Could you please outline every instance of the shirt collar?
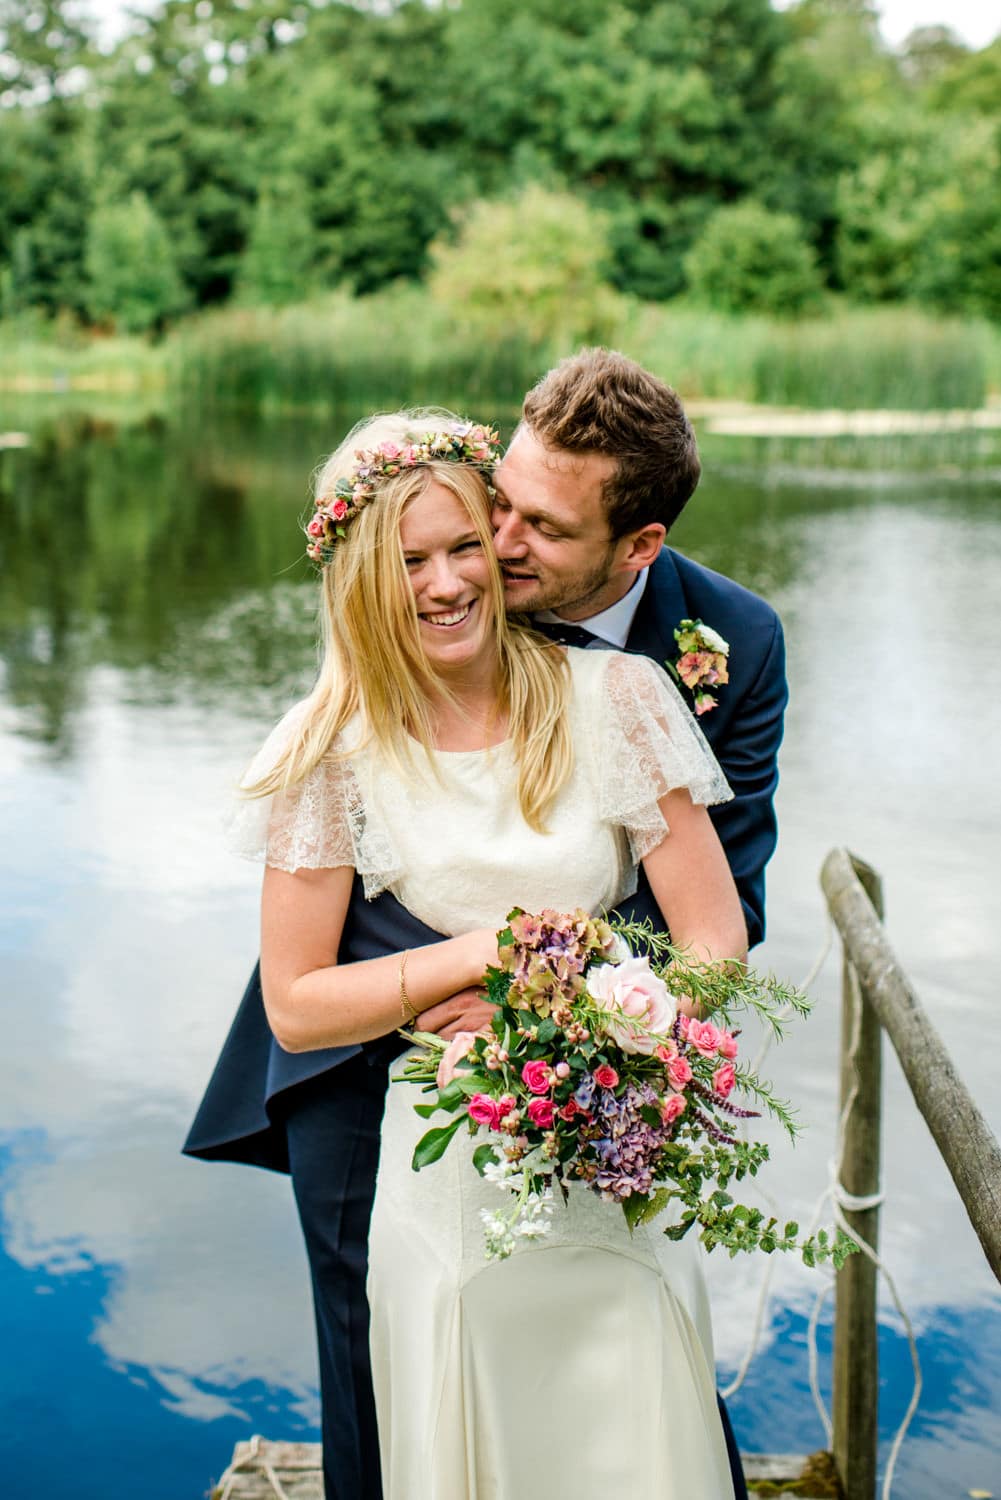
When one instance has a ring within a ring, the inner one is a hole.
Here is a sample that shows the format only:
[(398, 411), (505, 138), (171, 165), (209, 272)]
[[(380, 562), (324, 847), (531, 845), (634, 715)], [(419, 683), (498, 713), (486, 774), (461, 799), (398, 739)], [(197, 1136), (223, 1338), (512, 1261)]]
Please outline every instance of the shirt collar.
[[(607, 609), (589, 618), (572, 622), (609, 644), (620, 649), (625, 646), (637, 611), (646, 587), (649, 569), (645, 568), (638, 572), (628, 592), (619, 600)], [(567, 623), (551, 610), (537, 612), (535, 618), (546, 623)]]

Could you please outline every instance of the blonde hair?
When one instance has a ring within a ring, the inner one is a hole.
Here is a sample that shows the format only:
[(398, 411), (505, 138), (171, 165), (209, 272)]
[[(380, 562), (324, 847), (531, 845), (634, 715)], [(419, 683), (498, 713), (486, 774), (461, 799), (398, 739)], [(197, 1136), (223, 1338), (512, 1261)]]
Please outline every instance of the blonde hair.
[[(377, 496), (351, 522), (323, 571), (321, 588), (322, 658), (318, 679), (296, 731), (269, 772), (243, 791), (253, 798), (284, 790), (305, 779), (333, 749), (337, 737), (356, 714), (362, 719), (364, 744), (372, 739), (398, 769), (413, 771), (413, 740), (420, 744), (434, 767), (433, 699), (448, 693), (423, 649), (415, 600), (398, 535), (405, 507), (437, 482), (461, 501), (482, 545), (490, 570), (485, 604), (497, 639), (497, 709), (507, 713), (510, 738), (518, 767), (518, 799), (527, 824), (543, 833), (545, 816), (573, 769), (573, 752), (568, 720), (570, 681), (565, 653), (505, 614), (501, 573), (493, 548), (487, 481), (472, 465), (445, 461), (411, 468), (381, 482)], [(390, 441), (402, 444), (429, 431), (447, 430), (459, 420), (450, 413), (428, 409), (379, 415), (358, 425), (316, 472), (315, 497), (332, 497), (338, 480), (350, 474), (356, 451)]]

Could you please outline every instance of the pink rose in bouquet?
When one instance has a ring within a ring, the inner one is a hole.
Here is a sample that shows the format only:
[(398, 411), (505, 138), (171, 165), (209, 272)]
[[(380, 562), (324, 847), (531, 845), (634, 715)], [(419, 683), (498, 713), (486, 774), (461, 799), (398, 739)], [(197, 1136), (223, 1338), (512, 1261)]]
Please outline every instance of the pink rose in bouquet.
[(604, 1027), (607, 1034), (624, 1052), (653, 1054), (662, 1038), (669, 1032), (675, 1018), (675, 1002), (666, 985), (651, 969), (648, 957), (631, 957), (622, 963), (595, 966), (588, 973), (587, 983), (590, 997), (609, 1014)]
[(721, 1033), (718, 1027), (711, 1022), (703, 1022), (695, 1018), (690, 1018), (687, 1030), (687, 1041), (704, 1057), (712, 1057), (718, 1051), (721, 1038)]
[(726, 1099), (732, 1091), (736, 1083), (736, 1071), (732, 1062), (726, 1062), (713, 1073), (713, 1090), (719, 1098)]

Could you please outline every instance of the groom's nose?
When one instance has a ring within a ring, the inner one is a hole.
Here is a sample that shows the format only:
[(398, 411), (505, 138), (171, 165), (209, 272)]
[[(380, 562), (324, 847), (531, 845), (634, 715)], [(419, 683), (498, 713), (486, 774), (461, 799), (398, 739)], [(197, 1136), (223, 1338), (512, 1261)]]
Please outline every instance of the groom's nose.
[(495, 509), (492, 516), (492, 523), (494, 527), (494, 549), (500, 561), (523, 559), (527, 552), (526, 539), (517, 513), (513, 510), (502, 511)]

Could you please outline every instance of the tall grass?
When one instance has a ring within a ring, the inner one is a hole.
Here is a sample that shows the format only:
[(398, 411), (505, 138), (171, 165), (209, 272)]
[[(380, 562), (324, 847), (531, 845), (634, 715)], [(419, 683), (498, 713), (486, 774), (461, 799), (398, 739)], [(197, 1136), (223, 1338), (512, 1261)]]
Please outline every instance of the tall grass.
[[(526, 388), (547, 368), (575, 346), (533, 343), (514, 323), (503, 336), (488, 339), (465, 328), (418, 287), (400, 287), (363, 299), (341, 294), (282, 310), (226, 310), (194, 321), (175, 339), (174, 366), (182, 393), (202, 405), (223, 405), (256, 410), (326, 411), (334, 407), (433, 402), (460, 407), (517, 407)], [(1001, 333), (984, 324), (937, 320), (908, 308), (836, 309), (826, 318), (787, 324), (760, 316), (732, 316), (680, 303), (657, 305), (625, 304), (614, 344), (672, 383), (686, 399), (728, 399), (808, 407), (932, 409), (981, 406), (991, 374), (1001, 386)]]
[(986, 394), (987, 376), (983, 333), (976, 325), (936, 320), (908, 308), (887, 308), (843, 313), (828, 321), (813, 320), (771, 330), (771, 335), (754, 359), (754, 399), (767, 404), (844, 408), (879, 407), (910, 410), (973, 408), (982, 405)]
[(265, 412), (290, 411), (321, 413), (340, 408), (411, 403), (440, 404), (462, 409), (489, 404), (516, 407), (528, 386), (549, 366), (549, 353), (513, 330), (508, 338), (486, 341), (469, 336), (420, 290), (402, 286), (362, 300), (341, 293), (307, 304), (284, 309), (224, 310), (197, 320), (177, 336), (173, 353), (176, 385), (185, 399)]
[(117, 336), (97, 336), (84, 331), (70, 319), (47, 320), (32, 313), (15, 318), (0, 319), (0, 392), (28, 393), (72, 390), (113, 393), (147, 392), (163, 388), (167, 381), (167, 357), (165, 347), (139, 337)]
[[(576, 346), (572, 339), (542, 344), (518, 327), (516, 316), (495, 338), (474, 332), (418, 286), (400, 285), (364, 299), (340, 292), (284, 309), (229, 308), (189, 319), (158, 347), (138, 338), (93, 338), (72, 327), (0, 321), (0, 390), (144, 391), (167, 386), (190, 407), (250, 412), (319, 414), (407, 403), (440, 404), (501, 419), (517, 410), (525, 390), (550, 366)], [(827, 316), (790, 324), (761, 316), (730, 316), (677, 301), (663, 306), (622, 301), (619, 325), (609, 332), (611, 342), (674, 385), (686, 400), (732, 400), (807, 407), (935, 409), (980, 406), (988, 390), (1001, 391), (1001, 328), (981, 322), (940, 321), (909, 308), (854, 309), (833, 303)]]

